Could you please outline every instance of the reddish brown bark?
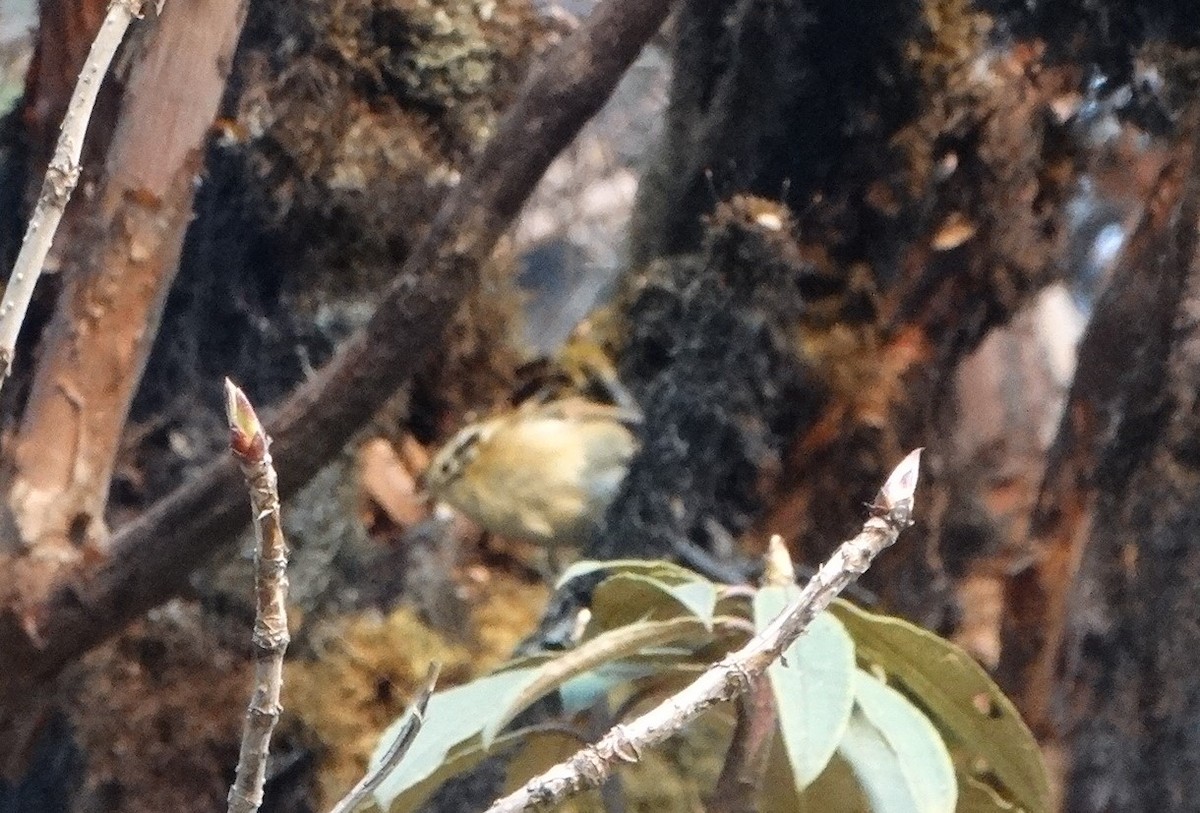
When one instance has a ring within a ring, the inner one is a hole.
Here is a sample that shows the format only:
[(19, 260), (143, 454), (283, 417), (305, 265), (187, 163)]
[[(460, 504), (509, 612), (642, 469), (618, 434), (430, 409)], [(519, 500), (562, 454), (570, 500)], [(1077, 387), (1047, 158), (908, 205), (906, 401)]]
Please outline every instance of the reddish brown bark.
[(1163, 328), (1154, 317), (1164, 318), (1178, 295), (1178, 269), (1162, 261), (1180, 217), (1179, 209), (1193, 165), (1195, 144), (1188, 133), (1161, 174), (1139, 224), (1128, 241), (1105, 295), (1101, 298), (1080, 345), (1078, 366), (1056, 440), (1050, 452), (1023, 556), (1028, 563), (1006, 582), (1006, 612), (1000, 674), (1031, 727), (1045, 741), (1061, 736), (1061, 676), (1064, 636), (1080, 565), (1093, 532), (1098, 482), (1103, 458), (1113, 444), (1128, 394), (1128, 377), (1115, 373), (1114, 366), (1141, 349), (1145, 364), (1160, 363), (1165, 348), (1158, 346)]
[[(38, 25), (31, 63), (26, 75), (24, 101), (21, 116), (30, 147), (29, 166), (31, 177), (40, 179), (52, 152), (58, 130), (82, 66), (108, 5), (107, 0), (41, 0)], [(112, 104), (116, 97), (111, 82), (98, 100), (98, 111), (92, 118), (83, 163), (86, 167), (102, 157), (113, 123)]]
[[(621, 368), (647, 412), (646, 442), (608, 519), (610, 528), (593, 555), (662, 556), (681, 540), (717, 548), (721, 529), (758, 546), (778, 532), (811, 562), (822, 558), (825, 539), (847, 533), (872, 483), (908, 446), (934, 442), (944, 430), (944, 407), (957, 364), (992, 328), (1006, 321), (1055, 276), (1065, 241), (1064, 210), (1077, 174), (1076, 147), (1050, 112), (1051, 101), (1080, 80), (1077, 72), (1045, 65), (1036, 42), (997, 52), (984, 34), (990, 22), (968, 3), (872, 3), (852, 16), (838, 3), (768, 5), (731, 1), (682, 5), (676, 71), (663, 146), (643, 179), (633, 225), (634, 261), (659, 260), (622, 312), (628, 324)], [(914, 538), (889, 566), (887, 595), (894, 608), (940, 622), (950, 586), (941, 569), (936, 533)], [(757, 222), (752, 215), (733, 224), (713, 201), (747, 191), (786, 204)], [(942, 469), (941, 455), (933, 454), (927, 469)], [(929, 510), (919, 520), (938, 527)]]
[[(945, 425), (950, 422), (949, 398), (957, 367), (993, 327), (1005, 323), (1053, 278), (1064, 248), (1064, 206), (1079, 168), (1073, 148), (1046, 116), (1049, 103), (1076, 79), (1073, 72), (1043, 66), (1037, 46), (1019, 47), (992, 65), (994, 89), (976, 100), (964, 144), (954, 155), (958, 168), (947, 185), (931, 186), (919, 236), (896, 247), (900, 276), (878, 294), (877, 350), (850, 357), (825, 359), (820, 363), (837, 365), (835, 373), (854, 367), (859, 376), (857, 385), (836, 387), (816, 419), (801, 428), (782, 461), (782, 475), (768, 509), (749, 532), (753, 543), (779, 532), (805, 557), (819, 558), (822, 530), (846, 526), (864, 495), (855, 490), (899, 455), (905, 443), (930, 445), (928, 488), (937, 486), (946, 471)], [(911, 543), (873, 585), (892, 608), (935, 626), (944, 625), (952, 612), (952, 573), (941, 545), (940, 529), (946, 496), (940, 489), (921, 518), (923, 544)], [(939, 108), (963, 90), (951, 84), (949, 88), (931, 88), (930, 109), (903, 137), (938, 139)], [(950, 241), (947, 223), (961, 223), (963, 237)]]
[(80, 227), (89, 239), (79, 240), (68, 259), (65, 286), (46, 336), (9, 470), (8, 510), (15, 532), (5, 542), (22, 547), (30, 569), (77, 560), (83, 551), (102, 552), (106, 544), (103, 511), (120, 434), (157, 325), (164, 298), (174, 275), (208, 134), (222, 91), (245, 11), (241, 0), (207, 0), (167, 5), (143, 59), (135, 68), (104, 168), (103, 180)]
[(766, 678), (760, 678), (737, 703), (737, 714), (732, 740), (707, 809), (713, 813), (754, 813), (758, 808), (758, 796), (767, 772), (772, 742), (776, 735), (778, 717), (772, 692)]
[[(1054, 668), (1060, 691), (1050, 710), (1062, 736), (1067, 764), (1064, 807), (1068, 811), (1116, 813), (1192, 811), (1200, 793), (1200, 684), (1197, 680), (1196, 654), (1200, 649), (1200, 548), (1196, 514), (1197, 487), (1200, 483), (1200, 233), (1200, 183), (1194, 143), (1182, 148), (1178, 202), (1159, 210), (1162, 228), (1148, 239), (1143, 269), (1127, 282), (1141, 291), (1123, 296), (1125, 304), (1139, 304), (1122, 323), (1099, 311), (1089, 338), (1113, 351), (1103, 357), (1094, 353), (1079, 365), (1080, 386), (1107, 397), (1088, 404), (1094, 426), (1091, 522), (1066, 604), (1062, 647)], [(1084, 385), (1091, 374), (1117, 380), (1115, 385)]]

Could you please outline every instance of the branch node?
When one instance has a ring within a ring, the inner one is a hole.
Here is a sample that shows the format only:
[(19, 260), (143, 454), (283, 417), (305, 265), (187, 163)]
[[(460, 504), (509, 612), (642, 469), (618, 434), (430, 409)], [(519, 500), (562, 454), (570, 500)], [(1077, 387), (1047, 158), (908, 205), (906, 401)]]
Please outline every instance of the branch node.
[[(142, 19), (144, 16), (144, 8), (146, 4), (146, 0), (112, 0), (109, 8), (120, 8), (131, 17), (137, 19)], [(157, 0), (155, 5), (157, 14), (161, 14), (162, 7), (165, 0)]]
[(61, 208), (65, 208), (78, 182), (81, 172), (81, 164), (76, 161), (72, 161), (70, 155), (57, 156), (48, 166), (39, 198), (39, 205)]
[(717, 664), (719, 668), (726, 670), (726, 685), (727, 697), (731, 698), (739, 696), (748, 690), (753, 682), (754, 676), (749, 668), (744, 664), (733, 658), (727, 658)]

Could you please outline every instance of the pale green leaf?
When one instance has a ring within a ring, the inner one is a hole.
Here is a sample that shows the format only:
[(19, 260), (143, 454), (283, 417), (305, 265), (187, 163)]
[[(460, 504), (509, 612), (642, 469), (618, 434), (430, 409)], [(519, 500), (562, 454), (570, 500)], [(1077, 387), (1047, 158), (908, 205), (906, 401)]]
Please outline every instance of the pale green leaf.
[(940, 735), (929, 720), (901, 694), (864, 671), (856, 670), (854, 683), (856, 707), (879, 733), (897, 757), (898, 765), (912, 796), (922, 813), (954, 813), (957, 797), (957, 785), (953, 763)]
[(563, 572), (555, 586), (556, 590), (575, 578), (598, 572), (604, 572), (614, 575), (622, 573), (640, 575), (667, 583), (680, 583), (696, 581), (706, 581), (702, 576), (679, 565), (662, 560), (641, 560), (636, 559), (604, 561), (586, 560), (574, 563)]
[[(534, 702), (570, 680), (603, 666), (640, 653), (645, 649), (688, 638), (697, 638), (699, 644), (707, 640), (707, 631), (702, 623), (691, 616), (661, 621), (642, 621), (607, 631), (544, 663), (521, 671), (525, 678), (509, 685), (507, 689), (494, 695), (489, 702), (489, 719), (481, 730), (483, 744), (486, 748), (503, 728)], [(595, 691), (608, 691), (602, 685), (608, 685), (601, 681)]]
[[(822, 772), (841, 741), (853, 706), (855, 662), (853, 642), (841, 624), (826, 612), (814, 619), (807, 632), (788, 648), (782, 660), (768, 667), (768, 676), (778, 714), (782, 737), (797, 789), (802, 790)], [(754, 601), (755, 629), (761, 630), (777, 617), (799, 591), (796, 587), (766, 586), (757, 591)]]
[(1032, 813), (1051, 809), (1048, 777), (1036, 741), (1014, 707), (978, 663), (958, 647), (929, 631), (899, 619), (870, 613), (838, 599), (830, 608), (853, 636), (859, 658), (881, 668), (889, 680), (917, 703), (942, 735), (961, 772), (968, 776), (988, 776), (1003, 798)]
[(876, 727), (872, 725), (859, 706), (854, 707), (837, 753), (848, 763), (869, 803), (872, 813), (928, 813), (920, 808), (901, 766), (899, 757)]
[[(427, 708), (425, 722), (404, 759), (375, 792), (375, 799), (383, 810), (395, 813), (416, 809), (446, 780), (473, 767), (498, 748), (519, 742), (524, 743), (536, 730), (527, 728), (514, 730), (496, 737), (485, 746), (481, 730), (495, 720), (500, 709), (495, 702), (496, 694), (515, 690), (522, 683), (535, 679), (538, 668), (497, 673), (434, 695)], [(610, 686), (593, 680), (585, 686), (569, 680), (562, 689), (587, 707), (594, 704)], [(384, 732), (371, 761), (376, 764), (389, 743), (395, 738), (398, 721)], [(583, 696), (589, 687), (593, 694), (585, 700)]]
[(590, 608), (592, 616), (584, 637), (590, 637), (603, 631), (609, 631), (646, 620), (668, 620), (683, 617), (695, 618), (707, 627), (711, 627), (717, 596), (716, 586), (708, 582), (691, 582), (671, 583), (640, 574), (619, 573), (604, 580), (594, 591)]
[[(529, 678), (536, 669), (519, 669), (486, 676), (468, 684), (436, 693), (429, 702), (424, 723), (403, 760), (375, 792), (376, 800), (384, 811), (413, 809), (449, 777), (472, 766), (487, 754), (478, 741), (480, 732), (500, 709), (495, 703), (496, 696), (504, 694)], [(398, 733), (394, 729), (404, 721), (399, 719), (383, 733), (372, 759), (372, 766), (381, 758)]]
[(574, 678), (558, 689), (564, 714), (572, 715), (587, 709), (594, 705), (599, 694), (608, 694), (614, 688), (644, 678), (682, 672), (703, 668), (709, 662), (699, 663), (694, 654), (684, 649), (655, 648), (644, 650), (636, 655), (618, 662), (608, 663)]
[(717, 585), (707, 581), (683, 582), (670, 589), (670, 595), (681, 603), (687, 610), (707, 627), (711, 628), (718, 597)]

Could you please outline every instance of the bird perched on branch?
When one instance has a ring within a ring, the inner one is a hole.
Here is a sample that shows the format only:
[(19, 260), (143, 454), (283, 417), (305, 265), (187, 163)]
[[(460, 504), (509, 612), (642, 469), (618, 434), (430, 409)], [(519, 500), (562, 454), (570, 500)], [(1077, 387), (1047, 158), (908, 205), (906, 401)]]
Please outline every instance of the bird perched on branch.
[(552, 568), (556, 567), (559, 547), (584, 545), (599, 531), (605, 512), (617, 493), (639, 444), (632, 429), (642, 421), (637, 410), (570, 397), (543, 403), (527, 403), (511, 411), (465, 426), (440, 449), (421, 478), (427, 493), (455, 508), (491, 532), (543, 544)]

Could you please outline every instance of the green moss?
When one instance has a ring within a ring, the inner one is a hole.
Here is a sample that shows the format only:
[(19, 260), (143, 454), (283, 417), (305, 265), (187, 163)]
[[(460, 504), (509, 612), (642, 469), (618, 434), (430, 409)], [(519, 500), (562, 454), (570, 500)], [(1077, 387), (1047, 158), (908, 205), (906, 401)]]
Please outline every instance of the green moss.
[(290, 660), (286, 666), (283, 703), (286, 714), (303, 728), (307, 737), (322, 755), (317, 778), (327, 807), (349, 789), (361, 775), (383, 729), (401, 715), (432, 661), (443, 665), (439, 686), (447, 689), (485, 673), (509, 657), (518, 642), (535, 625), (546, 600), (545, 587), (527, 585), (498, 576), (476, 594), (472, 608), (471, 635), (475, 643), (469, 646), (451, 641), (424, 624), (411, 609), (401, 608), (384, 617), (372, 612), (333, 620), (309, 635), (316, 658)]

